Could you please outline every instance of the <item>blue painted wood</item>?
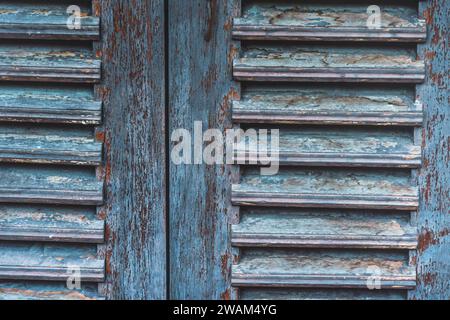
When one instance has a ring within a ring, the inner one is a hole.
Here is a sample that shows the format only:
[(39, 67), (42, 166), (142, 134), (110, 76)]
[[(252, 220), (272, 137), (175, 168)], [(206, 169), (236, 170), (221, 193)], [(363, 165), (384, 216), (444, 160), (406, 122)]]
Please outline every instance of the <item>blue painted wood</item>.
[(384, 252), (354, 251), (350, 252), (321, 250), (308, 251), (304, 250), (291, 251), (279, 249), (264, 250), (260, 249), (251, 249), (242, 251), (240, 262), (234, 266), (232, 284), (238, 287), (290, 287), (299, 288), (303, 287), (312, 288), (367, 288), (367, 283), (373, 275), (370, 268), (377, 267), (380, 272), (379, 277), (381, 287), (388, 289), (406, 289), (415, 287), (416, 277), (414, 267), (409, 265), (407, 254), (400, 252)]
[(233, 36), (238, 39), (247, 40), (267, 40), (310, 41), (363, 41), (386, 42), (420, 42), (426, 39), (426, 29), (424, 23), (418, 19), (413, 3), (407, 5), (403, 4), (400, 6), (394, 3), (380, 5), (381, 23), (380, 28), (374, 29), (367, 28), (368, 17), (367, 12), (368, 5), (364, 4), (343, 2), (338, 5), (325, 3), (316, 3), (316, 1), (253, 1), (244, 2), (242, 17), (235, 19), (233, 27)]
[(66, 282), (70, 274), (70, 268), (79, 268), (81, 278), (81, 282), (101, 282), (104, 278), (104, 261), (97, 259), (95, 247), (83, 246), (76, 245), (70, 246), (65, 245), (16, 243), (12, 242), (0, 242), (0, 280), (21, 280), (44, 281), (55, 281)]
[(253, 81), (266, 82), (270, 81), (295, 82), (360, 82), (383, 83), (422, 83), (424, 76), (424, 66), (423, 61), (415, 60), (415, 51), (408, 48), (402, 48), (382, 46), (363, 46), (351, 47), (339, 45), (289, 45), (266, 43), (247, 43), (240, 58), (235, 60), (233, 67), (233, 76), (240, 81)]
[(241, 220), (239, 224), (232, 226), (232, 245), (239, 247), (253, 247), (274, 248), (278, 247), (295, 248), (331, 248), (340, 249), (345, 248), (380, 249), (417, 249), (417, 233), (409, 221), (409, 214), (397, 213), (392, 211), (378, 212), (374, 210), (357, 211), (345, 210), (288, 209), (256, 208), (248, 209), (241, 210)]
[[(231, 127), (231, 100), (237, 96), (236, 86), (232, 84), (231, 63), (237, 52), (231, 40), (232, 17), (237, 15), (240, 6), (239, 1), (229, 0), (213, 0), (206, 2), (202, 0), (176, 0), (169, 2), (169, 88), (170, 97), (169, 106), (169, 133), (178, 128), (184, 128), (193, 132), (194, 121), (202, 121), (204, 129), (211, 128), (222, 130)], [(170, 299), (226, 299), (231, 297), (230, 284), (230, 271), (232, 260), (230, 244), (229, 222), (233, 214), (230, 203), (231, 189), (231, 167), (224, 165), (188, 165), (178, 166), (170, 164), (170, 234), (169, 238), (170, 248)]]
[(0, 300), (77, 300), (102, 300), (102, 297), (98, 295), (98, 289), (96, 284), (81, 284), (81, 289), (73, 290), (69, 290), (66, 283), (47, 283), (24, 281), (17, 281), (13, 282), (9, 281), (0, 281)]
[[(58, 3), (53, 3), (38, 1), (2, 1), (0, 15), (0, 38), (7, 39), (36, 39), (69, 40), (98, 40), (100, 35), (99, 24), (99, 18), (90, 16), (90, 12), (89, 7), (79, 1), (58, 1)], [(71, 14), (66, 11), (72, 5), (77, 5), (80, 9), (80, 23), (79, 28), (69, 28), (68, 24)]]
[(106, 202), (104, 207), (99, 209), (100, 214), (106, 217), (107, 229), (107, 241), (106, 248), (102, 249), (106, 258), (107, 281), (106, 296), (111, 299), (166, 299), (166, 218), (167, 214), (166, 199), (166, 144), (165, 111), (164, 4), (162, 0), (149, 1), (145, 0), (130, 1), (126, 0), (103, 0), (94, 2), (94, 13), (101, 16), (102, 26), (102, 41), (96, 48), (103, 53), (103, 82), (96, 87), (96, 94), (104, 100), (104, 126), (97, 131), (97, 136), (105, 138), (105, 158), (104, 175), (106, 182)]
[(38, 128), (34, 126), (24, 126), (6, 125), (4, 124), (0, 126), (0, 162), (19, 163), (60, 164), (91, 166), (101, 165), (102, 157), (102, 144), (95, 141), (91, 131), (68, 129), (63, 131), (59, 128), (54, 128), (42, 126)]
[(42, 85), (38, 86), (34, 85), (10, 85), (2, 83), (0, 86), (0, 122), (48, 123), (57, 124), (67, 124), (96, 125), (101, 123), (102, 117), (102, 104), (100, 100), (95, 100), (91, 89), (71, 86), (50, 86)]
[(310, 289), (301, 288), (301, 289), (284, 288), (280, 289), (262, 288), (242, 288), (240, 291), (240, 298), (243, 300), (266, 300), (270, 301), (277, 300), (406, 300), (407, 297), (406, 293), (400, 290), (378, 290), (358, 289), (328, 289), (324, 288)]
[(0, 48), (0, 80), (5, 81), (23, 81), (46, 82), (81, 83), (95, 83), (99, 81), (101, 77), (100, 62), (95, 56), (88, 45), (75, 43), (71, 44), (63, 44), (43, 42), (33, 42), (19, 43), (12, 41), (2, 41)]
[(411, 88), (406, 89), (402, 88), (361, 86), (356, 91), (354, 86), (329, 86), (325, 87), (315, 86), (278, 86), (260, 84), (247, 86), (243, 90), (241, 99), (233, 102), (233, 121), (244, 124), (255, 124), (259, 123), (276, 124), (351, 125), (398, 126), (421, 126), (423, 119), (423, 110), (420, 102), (414, 100), (415, 91)]
[(410, 294), (411, 299), (435, 299), (450, 300), (450, 294), (450, 152), (450, 118), (449, 95), (449, 80), (448, 76), (449, 64), (448, 49), (449, 43), (448, 18), (450, 14), (450, 1), (429, 0), (420, 2), (420, 15), (426, 19), (429, 31), (427, 43), (418, 47), (419, 58), (425, 60), (427, 65), (425, 83), (417, 87), (417, 97), (423, 102), (425, 109), (425, 120), (422, 138), (424, 165), (419, 177), (420, 193), (420, 204), (418, 218), (418, 226), (420, 234), (417, 262), (418, 282), (417, 289)]
[[(305, 126), (301, 128), (281, 127), (279, 131), (279, 152), (278, 156), (280, 165), (285, 166), (297, 166), (301, 165), (310, 166), (367, 167), (386, 167), (413, 168), (421, 166), (421, 147), (415, 145), (410, 133), (406, 130), (385, 130), (381, 132), (375, 129), (361, 128), (349, 128), (344, 131), (340, 128), (309, 127)], [(267, 162), (267, 154), (258, 147), (258, 143), (247, 138), (237, 144), (235, 152), (237, 153), (234, 158), (241, 163), (259, 164)], [(272, 133), (268, 133), (268, 139), (271, 139)]]
[(89, 243), (97, 244), (104, 242), (104, 221), (97, 218), (92, 209), (79, 207), (73, 208), (60, 207), (30, 206), (2, 204), (0, 207), (0, 240), (9, 241), (25, 241), (30, 242), (34, 241), (45, 242)]

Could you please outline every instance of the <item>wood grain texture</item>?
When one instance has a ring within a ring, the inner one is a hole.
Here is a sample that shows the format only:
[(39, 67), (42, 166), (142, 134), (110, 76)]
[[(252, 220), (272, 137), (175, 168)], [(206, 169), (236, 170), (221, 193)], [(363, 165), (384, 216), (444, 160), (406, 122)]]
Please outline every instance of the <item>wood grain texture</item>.
[(291, 169), (285, 168), (274, 176), (261, 176), (259, 170), (251, 168), (245, 171), (241, 178), (241, 183), (233, 185), (232, 194), (232, 200), (234, 205), (249, 206), (303, 207), (337, 208), (387, 209), (408, 210), (415, 210), (418, 206), (418, 190), (411, 185), (408, 172), (394, 171), (386, 169), (382, 171), (365, 169), (332, 169), (324, 170), (320, 168), (316, 169)]
[(102, 156), (102, 144), (94, 141), (91, 137), (80, 135), (69, 135), (59, 130), (41, 130), (34, 128), (27, 128), (21, 127), (17, 128), (4, 126), (0, 126), (0, 162), (16, 163), (61, 164), (91, 166), (96, 166), (101, 164)]
[[(344, 131), (337, 129), (304, 127), (300, 129), (286, 128), (279, 129), (279, 141), (278, 152), (279, 164), (283, 166), (315, 166), (370, 167), (389, 167), (412, 168), (421, 166), (421, 146), (415, 146), (409, 131), (391, 130), (380, 131), (366, 128), (360, 129), (350, 128)], [(236, 145), (234, 158), (238, 163), (267, 164), (270, 159), (265, 151), (258, 146), (260, 142), (247, 138)], [(272, 140), (272, 131), (268, 135), (268, 139)]]
[(380, 20), (381, 26), (376, 29), (368, 29), (367, 24), (368, 19), (367, 6), (354, 3), (332, 6), (321, 3), (317, 4), (310, 1), (290, 1), (264, 2), (250, 1), (245, 3), (242, 17), (235, 19), (233, 27), (233, 35), (236, 39), (245, 40), (264, 40), (271, 41), (275, 40), (292, 41), (361, 41), (384, 42), (423, 42), (426, 37), (426, 28), (423, 21), (418, 19), (416, 10), (410, 6), (392, 4), (380, 6), (381, 19)]
[(92, 50), (87, 46), (74, 43), (70, 45), (66, 45), (51, 43), (29, 42), (20, 44), (8, 41), (3, 41), (0, 46), (0, 80), (5, 81), (22, 81), (45, 82), (82, 83), (98, 83), (101, 77), (101, 62), (92, 54)]
[(62, 87), (48, 86), (12, 85), (2, 84), (0, 87), (0, 122), (48, 123), (57, 124), (66, 124), (97, 125), (101, 123), (102, 117), (102, 102), (93, 98), (92, 92), (89, 88), (85, 88), (66, 86)]
[[(231, 62), (238, 50), (231, 41), (231, 32), (232, 18), (238, 14), (239, 1), (230, 0), (194, 1), (175, 0), (169, 2), (169, 52), (170, 132), (179, 128), (187, 129), (193, 133), (194, 121), (201, 121), (205, 130), (209, 128), (218, 129), (223, 132), (225, 128), (231, 128), (231, 99), (237, 96), (236, 86), (232, 83)], [(232, 168), (224, 165), (187, 165), (177, 166), (171, 163), (170, 173), (170, 299), (226, 299), (231, 297), (230, 286), (230, 272), (232, 257), (229, 238), (229, 221), (232, 214), (230, 201)]]
[(53, 204), (80, 205), (78, 206), (91, 205), (99, 205), (103, 204), (103, 182), (99, 181), (93, 176), (91, 171), (83, 168), (78, 170), (65, 167), (28, 166), (16, 164), (2, 164), (0, 167), (0, 203), (16, 203)]
[(239, 247), (261, 247), (268, 248), (275, 247), (298, 248), (330, 248), (391, 249), (415, 249), (417, 245), (417, 236), (416, 231), (408, 221), (409, 217), (407, 214), (396, 214), (392, 212), (351, 211), (302, 209), (289, 210), (285, 209), (266, 209), (258, 208), (254, 209), (241, 210), (241, 219), (240, 224), (232, 226), (232, 245)]
[(385, 252), (354, 251), (350, 252), (321, 250), (313, 251), (298, 250), (292, 251), (278, 249), (267, 250), (253, 249), (242, 253), (240, 262), (233, 267), (233, 286), (242, 287), (270, 287), (325, 288), (366, 288), (372, 276), (371, 267), (378, 267), (381, 288), (390, 289), (406, 289), (414, 287), (416, 277), (414, 268), (408, 265), (405, 255), (401, 253)]
[(249, 44), (245, 48), (241, 58), (234, 61), (233, 74), (235, 79), (241, 81), (258, 81), (263, 82), (267, 81), (320, 82), (360, 82), (383, 83), (421, 83), (424, 79), (424, 65), (422, 61), (415, 61), (413, 50), (397, 48), (360, 46), (353, 48), (332, 45), (330, 46), (316, 45), (302, 46), (298, 45), (292, 46), (268, 44)]
[[(0, 15), (0, 39), (30, 39), (73, 40), (98, 40), (100, 35), (99, 22), (99, 18), (90, 16), (90, 12), (87, 7), (80, 5), (79, 1), (53, 3), (34, 1), (35, 2), (25, 1), (2, 1)], [(71, 14), (67, 12), (67, 8), (74, 4), (79, 6), (81, 10), (80, 15), (80, 24), (79, 28), (68, 28), (68, 22)]]
[(357, 91), (351, 86), (329, 86), (325, 87), (307, 86), (279, 86), (261, 85), (259, 86), (249, 86), (242, 94), (241, 100), (233, 101), (233, 122), (240, 123), (288, 124), (293, 125), (305, 124), (324, 125), (345, 125), (402, 126), (421, 126), (423, 121), (423, 109), (419, 101), (414, 101), (412, 90), (383, 87), (374, 88), (369, 86), (359, 87)]
[(2, 242), (0, 248), (0, 280), (22, 280), (45, 281), (55, 281), (66, 282), (71, 275), (70, 268), (75, 267), (80, 271), (81, 281), (90, 282), (101, 282), (104, 278), (104, 261), (98, 260), (93, 247), (81, 246), (45, 245), (39, 244), (9, 243)]
[(240, 298), (243, 300), (266, 300), (270, 301), (277, 300), (406, 300), (407, 296), (405, 292), (401, 290), (379, 290), (357, 289), (336, 289), (318, 288), (314, 289), (308, 288), (283, 288), (279, 289), (275, 288), (242, 288), (240, 291)]
[(96, 244), (104, 242), (104, 221), (95, 217), (91, 210), (84, 208), (49, 207), (41, 206), (5, 205), (0, 205), (0, 240), (7, 241), (47, 242), (88, 243)]
[(424, 165), (419, 175), (420, 197), (420, 205), (418, 217), (418, 226), (420, 234), (417, 262), (418, 284), (416, 290), (410, 292), (410, 299), (433, 299), (450, 300), (450, 294), (450, 237), (449, 233), (450, 227), (450, 126), (449, 88), (449, 80), (448, 76), (449, 64), (448, 50), (449, 44), (448, 18), (450, 13), (450, 5), (448, 1), (431, 0), (420, 2), (420, 15), (426, 19), (429, 31), (427, 43), (418, 47), (419, 58), (425, 60), (427, 64), (425, 83), (417, 87), (417, 98), (423, 102), (425, 109), (425, 120), (422, 140), (423, 148)]
[(47, 301), (50, 300), (61, 300), (65, 301), (70, 300), (77, 300), (75, 301), (84, 300), (103, 300), (103, 297), (99, 296), (97, 286), (90, 284), (82, 285), (80, 290), (68, 290), (66, 283), (59, 283), (57, 282), (47, 283), (24, 281), (16, 281), (12, 282), (8, 281), (0, 281), (0, 300), (34, 300), (38, 301), (43, 300)]
[(165, 113), (164, 0), (149, 1), (105, 0), (94, 3), (94, 10), (102, 17), (102, 42), (98, 49), (103, 52), (103, 84), (96, 87), (97, 95), (104, 100), (105, 122), (103, 128), (98, 130), (97, 135), (105, 140), (106, 163), (104, 168), (107, 190), (107, 201), (105, 206), (99, 210), (101, 215), (106, 216), (107, 232), (107, 245), (104, 253), (107, 260), (107, 283), (106, 294), (109, 299), (166, 299), (166, 182), (166, 143)]

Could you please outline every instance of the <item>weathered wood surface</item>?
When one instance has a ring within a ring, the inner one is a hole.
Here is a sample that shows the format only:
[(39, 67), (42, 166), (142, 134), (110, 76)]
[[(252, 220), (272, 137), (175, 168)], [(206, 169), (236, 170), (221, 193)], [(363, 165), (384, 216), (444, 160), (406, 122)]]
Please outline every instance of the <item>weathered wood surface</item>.
[(320, 250), (312, 251), (304, 251), (298, 250), (294, 251), (277, 249), (268, 250), (254, 249), (242, 252), (240, 262), (233, 269), (233, 286), (242, 287), (306, 287), (313, 288), (317, 287), (328, 288), (367, 288), (370, 279), (374, 277), (371, 268), (377, 267), (380, 272), (376, 274), (380, 282), (381, 288), (400, 289), (408, 289), (414, 287), (416, 280), (414, 267), (408, 265), (407, 255), (396, 252), (379, 252), (357, 251), (348, 252)]
[(421, 83), (424, 79), (424, 66), (423, 61), (416, 61), (414, 50), (399, 48), (360, 46), (351, 48), (333, 45), (329, 46), (317, 45), (302, 46), (298, 45), (290, 46), (258, 43), (247, 45), (240, 58), (234, 61), (233, 74), (238, 81), (283, 81), (306, 82), (363, 82), (386, 83)]
[(105, 207), (100, 210), (100, 214), (106, 217), (107, 231), (107, 246), (104, 254), (107, 260), (106, 294), (109, 299), (163, 299), (167, 297), (166, 292), (166, 219), (167, 215), (166, 198), (166, 145), (165, 108), (164, 1), (160, 0), (151, 1), (103, 0), (94, 2), (94, 13), (101, 16), (102, 42), (97, 49), (103, 51), (103, 83), (96, 88), (98, 97), (104, 99), (104, 127), (98, 131), (97, 135), (105, 140), (105, 172), (107, 199)]
[(83, 83), (95, 83), (99, 81), (101, 77), (101, 62), (93, 56), (92, 50), (88, 46), (75, 43), (68, 45), (35, 42), (34, 44), (30, 42), (19, 44), (15, 42), (4, 41), (0, 46), (0, 80), (5, 81), (23, 81), (46, 82)]
[(102, 156), (102, 144), (94, 140), (91, 132), (79, 132), (75, 130), (66, 130), (62, 131), (58, 128), (23, 126), (18, 127), (13, 125), (0, 125), (0, 162), (18, 163), (61, 164), (92, 166), (96, 166), (101, 164)]
[(363, 169), (330, 169), (326, 170), (318, 169), (290, 169), (285, 168), (276, 176), (261, 176), (259, 169), (247, 169), (241, 178), (240, 184), (233, 185), (232, 200), (235, 205), (251, 206), (311, 207), (334, 208), (392, 209), (405, 210), (415, 210), (418, 206), (418, 191), (410, 182), (409, 172), (395, 171), (386, 169), (382, 171)]
[[(175, 0), (168, 2), (169, 36), (169, 115), (170, 121), (169, 132), (182, 127), (193, 133), (194, 121), (201, 121), (205, 130), (209, 128), (217, 129), (223, 132), (225, 128), (231, 128), (231, 100), (237, 96), (238, 92), (232, 81), (231, 61), (238, 51), (231, 41), (232, 18), (238, 15), (239, 1), (230, 0), (194, 1)], [(230, 201), (231, 193), (231, 167), (224, 165), (189, 165), (177, 166), (171, 163), (170, 168), (170, 270), (170, 299), (227, 299), (231, 298), (230, 281), (230, 271), (232, 260), (230, 241), (229, 224), (232, 214)]]
[(277, 300), (406, 300), (407, 297), (405, 292), (400, 290), (377, 290), (359, 289), (313, 288), (283, 288), (279, 289), (275, 288), (242, 288), (240, 291), (240, 299), (245, 300), (266, 300), (270, 301)]
[(77, 268), (81, 276), (81, 282), (101, 282), (104, 278), (104, 261), (96, 259), (96, 252), (94, 247), (33, 244), (28, 244), (9, 242), (2, 242), (0, 248), (0, 280), (7, 280), (59, 281), (66, 282), (70, 275), (71, 268)]
[(362, 87), (357, 90), (353, 87), (343, 86), (334, 87), (330, 85), (326, 88), (320, 87), (276, 86), (261, 85), (259, 86), (250, 86), (243, 92), (240, 100), (233, 102), (233, 121), (239, 123), (293, 124), (348, 125), (406, 126), (421, 126), (423, 121), (423, 111), (421, 103), (413, 99), (414, 91), (410, 90), (382, 87), (375, 88), (371, 87)]
[(380, 6), (380, 28), (372, 29), (367, 28), (368, 16), (367, 11), (368, 5), (353, 3), (330, 6), (329, 4), (299, 1), (271, 1), (267, 2), (255, 1), (244, 2), (242, 17), (234, 19), (233, 35), (236, 39), (247, 40), (324, 41), (362, 41), (385, 42), (423, 42), (426, 37), (426, 29), (424, 21), (418, 19), (416, 10), (411, 6), (393, 4)]
[[(40, 39), (63, 40), (98, 40), (100, 35), (99, 22), (99, 18), (90, 16), (90, 11), (88, 7), (80, 5), (79, 1), (63, 1), (59, 3), (52, 3), (36, 1), (2, 1), (0, 15), (0, 39)], [(71, 14), (66, 12), (70, 5), (77, 5), (81, 8), (80, 17), (80, 28), (68, 28), (68, 22)]]
[[(304, 127), (300, 129), (284, 128), (279, 131), (279, 139), (278, 156), (280, 165), (300, 166), (298, 165), (313, 166), (376, 167), (389, 167), (412, 168), (421, 166), (421, 146), (415, 146), (409, 131), (389, 130), (381, 131), (374, 129), (348, 129), (344, 131), (340, 129), (318, 128)], [(263, 164), (269, 159), (267, 153), (259, 147), (260, 142), (248, 137), (236, 145), (234, 158), (238, 163)], [(272, 140), (272, 131), (268, 135), (268, 139)]]
[(39, 167), (35, 166), (31, 167), (22, 165), (2, 164), (0, 167), (0, 203), (25, 203), (48, 204), (89, 205), (101, 205), (103, 202), (103, 183), (97, 180), (90, 170), (84, 169), (79, 170), (63, 167)]
[(0, 240), (9, 241), (27, 241), (81, 243), (103, 243), (104, 239), (104, 221), (95, 217), (91, 210), (87, 209), (56, 207), (24, 206), (0, 205)]
[(449, 78), (448, 79), (449, 61), (448, 53), (449, 43), (448, 18), (450, 14), (450, 1), (429, 0), (420, 2), (420, 15), (425, 18), (429, 27), (429, 36), (426, 44), (419, 46), (419, 58), (425, 60), (427, 64), (425, 83), (417, 87), (418, 98), (423, 102), (425, 109), (425, 118), (424, 129), (422, 138), (424, 165), (419, 177), (420, 195), (420, 204), (418, 218), (418, 224), (420, 235), (417, 262), (418, 284), (416, 289), (409, 294), (411, 299), (435, 299), (450, 300), (450, 237), (449, 233), (450, 227), (450, 135)]
[(93, 99), (92, 90), (85, 88), (66, 86), (62, 87), (46, 86), (9, 85), (3, 84), (0, 87), (0, 122), (16, 122), (39, 123), (66, 124), (72, 124), (89, 125), (100, 124), (102, 119), (102, 105), (101, 101)]
[(409, 222), (409, 215), (390, 212), (351, 211), (300, 209), (293, 210), (281, 209), (252, 209), (241, 212), (241, 219), (240, 224), (232, 226), (232, 245), (239, 247), (282, 247), (305, 248), (337, 248), (384, 249), (417, 249), (417, 235), (416, 231)]
[(0, 300), (61, 300), (65, 301), (70, 300), (101, 300), (104, 298), (100, 296), (99, 297), (97, 285), (87, 284), (88, 285), (82, 284), (81, 290), (73, 290), (67, 289), (67, 284), (55, 282), (53, 283), (38, 283), (27, 281), (13, 281), (15, 282), (0, 281)]

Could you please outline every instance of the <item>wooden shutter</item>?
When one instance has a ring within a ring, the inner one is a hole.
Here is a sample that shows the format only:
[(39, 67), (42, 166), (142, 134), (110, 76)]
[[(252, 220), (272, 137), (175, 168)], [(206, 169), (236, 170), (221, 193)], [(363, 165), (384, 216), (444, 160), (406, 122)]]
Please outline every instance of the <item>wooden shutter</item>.
[[(418, 14), (418, 1), (382, 1), (381, 6), (381, 27), (373, 30), (367, 27), (369, 1), (278, 1), (244, 0), (240, 17), (234, 19), (233, 36), (241, 45), (241, 56), (234, 61), (233, 72), (235, 79), (241, 82), (241, 99), (233, 103), (233, 121), (242, 128), (280, 128), (280, 173), (274, 176), (261, 176), (258, 166), (250, 165), (240, 166), (240, 179), (233, 185), (232, 202), (240, 208), (240, 223), (232, 227), (232, 244), (238, 251), (238, 260), (232, 269), (232, 284), (242, 299), (282, 298), (287, 299), (403, 299), (416, 284), (415, 254), (417, 246), (415, 219), (419, 201), (416, 170), (421, 166), (421, 128), (423, 121), (422, 103), (416, 98), (416, 85), (422, 83), (425, 77), (425, 62), (417, 58), (417, 44), (426, 40), (426, 26)], [(381, 290), (368, 290), (377, 283), (381, 284)]]
[[(0, 6), (0, 250), (0, 299), (90, 299), (99, 298), (97, 283), (104, 281), (104, 261), (97, 253), (97, 246), (104, 242), (104, 222), (97, 217), (96, 206), (103, 204), (103, 185), (100, 167), (102, 162), (102, 143), (95, 138), (95, 127), (102, 122), (102, 103), (94, 96), (94, 87), (101, 79), (101, 67), (100, 60), (93, 48), (100, 37), (99, 18), (92, 15), (91, 1), (1, 1)], [(69, 29), (67, 23), (70, 13), (66, 12), (70, 5), (78, 5), (81, 10), (81, 28)], [(81, 273), (82, 290), (69, 290), (66, 285), (67, 280), (72, 274)]]

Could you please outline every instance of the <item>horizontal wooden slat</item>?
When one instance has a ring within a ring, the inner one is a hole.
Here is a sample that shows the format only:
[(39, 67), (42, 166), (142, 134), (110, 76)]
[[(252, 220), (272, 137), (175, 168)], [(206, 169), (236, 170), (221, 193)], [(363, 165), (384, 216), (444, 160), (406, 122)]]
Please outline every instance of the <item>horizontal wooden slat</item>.
[(368, 28), (369, 16), (367, 12), (368, 5), (352, 4), (348, 5), (334, 4), (319, 4), (304, 2), (266, 1), (256, 3), (244, 4), (243, 16), (235, 19), (233, 27), (233, 38), (243, 40), (272, 40), (295, 41), (362, 41), (385, 42), (423, 42), (426, 38), (426, 29), (425, 22), (417, 18), (417, 10), (413, 7), (397, 5), (380, 5), (380, 26), (372, 29)]
[(261, 175), (258, 169), (247, 169), (240, 184), (234, 184), (232, 188), (232, 204), (243, 206), (264, 206), (342, 208), (386, 209), (409, 210), (416, 210), (418, 206), (418, 189), (412, 186), (408, 172), (386, 170), (378, 171), (360, 170), (356, 169), (346, 170), (329, 169), (325, 171), (318, 169), (293, 169), (283, 168), (278, 175), (270, 176)]
[(374, 48), (351, 48), (332, 46), (327, 47), (319, 46), (282, 46), (255, 44), (247, 47), (244, 51), (242, 58), (235, 60), (233, 71), (235, 79), (241, 81), (286, 81), (309, 82), (363, 82), (386, 83), (421, 83), (424, 79), (425, 70), (423, 61), (415, 61), (413, 51), (404, 49)]
[(408, 260), (403, 254), (391, 253), (384, 254), (366, 251), (356, 252), (328, 251), (296, 251), (270, 250), (253, 250), (243, 254), (239, 263), (233, 266), (232, 285), (239, 287), (298, 287), (321, 288), (367, 288), (378, 280), (381, 288), (390, 289), (409, 289), (415, 287), (416, 279), (414, 267), (408, 265)]
[(3, 133), (0, 126), (0, 162), (23, 163), (61, 164), (82, 165), (100, 165), (102, 156), (102, 144), (97, 142), (90, 138), (80, 137), (61, 136), (50, 134), (43, 134), (46, 132), (40, 132), (37, 134)]
[(103, 204), (103, 183), (97, 180), (94, 176), (83, 171), (57, 167), (51, 168), (31, 167), (16, 165), (8, 165), (4, 164), (0, 166), (0, 203), (24, 203), (47, 204), (99, 205)]
[(407, 292), (400, 290), (380, 290), (358, 289), (336, 289), (318, 288), (314, 289), (308, 288), (243, 288), (239, 290), (239, 299), (242, 300), (304, 300), (407, 300)]
[[(338, 166), (397, 167), (419, 167), (421, 163), (421, 146), (415, 146), (409, 132), (391, 130), (382, 132), (378, 130), (356, 129), (339, 130), (335, 129), (309, 129), (304, 128), (300, 129), (285, 129), (279, 130), (279, 147), (268, 144), (268, 152), (261, 149), (259, 145), (263, 142), (259, 136), (257, 140), (248, 136), (237, 145), (235, 151), (235, 159), (238, 163), (265, 164), (277, 151), (280, 165)], [(270, 140), (273, 132), (269, 131), (268, 139)]]
[(10, 42), (0, 44), (0, 80), (5, 81), (28, 81), (51, 82), (82, 83), (97, 83), (100, 79), (100, 60), (94, 57), (91, 50), (87, 49), (82, 46), (74, 44), (70, 45), (44, 45), (40, 43), (32, 43), (22, 44)]
[(295, 124), (318, 124), (341, 125), (421, 126), (423, 122), (423, 109), (421, 103), (415, 102), (405, 93), (400, 90), (395, 91), (384, 88), (373, 90), (336, 87), (326, 88), (276, 88), (264, 86), (260, 88), (254, 88), (243, 94), (242, 100), (233, 102), (233, 121), (239, 123)]
[(104, 221), (97, 219), (91, 214), (84, 214), (81, 212), (64, 208), (49, 208), (0, 205), (0, 240), (15, 241), (33, 241), (56, 242), (91, 243), (102, 243), (104, 240)]
[(18, 1), (3, 1), (0, 5), (0, 39), (41, 39), (64, 40), (98, 40), (100, 33), (100, 25), (98, 17), (88, 16), (89, 12), (82, 8), (80, 16), (80, 23), (78, 28), (69, 28), (68, 24), (71, 13), (66, 13), (70, 4), (54, 4), (34, 2), (34, 3)]
[(378, 213), (360, 212), (324, 211), (300, 210), (292, 211), (277, 209), (259, 209), (246, 211), (239, 224), (232, 227), (232, 245), (240, 247), (274, 247), (317, 248), (332, 248), (415, 249), (417, 245), (417, 234), (408, 221), (409, 217), (405, 217), (393, 214), (383, 215)]
[(81, 284), (81, 289), (73, 290), (68, 289), (66, 283), (59, 283), (55, 282), (49, 283), (19, 282), (20, 281), (12, 282), (0, 281), (0, 300), (64, 300), (62, 301), (71, 300), (104, 300), (104, 298), (98, 295), (98, 285), (87, 285)]
[(37, 244), (33, 245), (8, 243), (2, 243), (0, 247), (0, 280), (25, 280), (48, 281), (59, 281), (66, 282), (70, 277), (80, 271), (80, 282), (99, 282), (104, 280), (104, 261), (98, 260), (95, 256), (95, 250), (85, 247), (46, 245)]
[(93, 125), (94, 124), (100, 124), (102, 119), (102, 102), (94, 100), (91, 93), (82, 88), (64, 87), (65, 88), (43, 86), (39, 87), (25, 86), (10, 86), (2, 85), (0, 88), (0, 122), (7, 122), (53, 123)]
[(60, 164), (83, 165), (89, 165), (93, 166), (101, 164), (102, 154), (102, 144), (96, 141), (88, 135), (76, 133), (69, 130), (52, 129), (47, 129), (39, 127), (22, 127), (0, 125), (0, 162), (24, 163)]

